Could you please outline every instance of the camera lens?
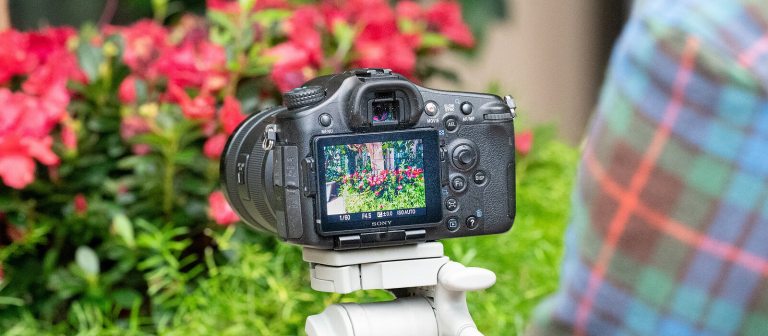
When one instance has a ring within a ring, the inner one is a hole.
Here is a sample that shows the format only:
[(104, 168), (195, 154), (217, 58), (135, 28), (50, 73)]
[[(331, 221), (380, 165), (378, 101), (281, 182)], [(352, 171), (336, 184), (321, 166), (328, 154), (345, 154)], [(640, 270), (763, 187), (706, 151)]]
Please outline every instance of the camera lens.
[(272, 155), (261, 147), (261, 142), (269, 118), (281, 110), (275, 109), (262, 112), (252, 115), (241, 124), (233, 133), (227, 143), (221, 160), (220, 173), (222, 185), (226, 196), (233, 209), (246, 224), (257, 230), (276, 233), (274, 209), (276, 204), (272, 187)]

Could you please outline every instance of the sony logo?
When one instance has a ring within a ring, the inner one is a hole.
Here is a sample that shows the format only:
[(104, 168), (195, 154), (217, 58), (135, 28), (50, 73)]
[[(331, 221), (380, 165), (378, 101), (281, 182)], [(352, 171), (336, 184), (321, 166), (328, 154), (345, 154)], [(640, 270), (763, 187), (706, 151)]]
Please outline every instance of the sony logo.
[(379, 221), (371, 222), (371, 225), (374, 227), (386, 226), (390, 225), (392, 221), (390, 220), (386, 220), (388, 221)]

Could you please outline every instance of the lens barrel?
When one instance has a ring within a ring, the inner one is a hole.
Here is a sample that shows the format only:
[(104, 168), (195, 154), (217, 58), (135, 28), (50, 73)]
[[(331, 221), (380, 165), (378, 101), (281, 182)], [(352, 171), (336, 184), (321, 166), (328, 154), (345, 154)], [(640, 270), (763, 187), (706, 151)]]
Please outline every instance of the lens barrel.
[(221, 157), (220, 168), (220, 177), (225, 196), (234, 210), (246, 224), (255, 229), (275, 234), (277, 231), (275, 227), (275, 210), (276, 204), (273, 182), (273, 166), (272, 153), (264, 150), (262, 144), (266, 128), (273, 116), (286, 108), (282, 107), (276, 107), (262, 112), (256, 113), (247, 118), (230, 136)]

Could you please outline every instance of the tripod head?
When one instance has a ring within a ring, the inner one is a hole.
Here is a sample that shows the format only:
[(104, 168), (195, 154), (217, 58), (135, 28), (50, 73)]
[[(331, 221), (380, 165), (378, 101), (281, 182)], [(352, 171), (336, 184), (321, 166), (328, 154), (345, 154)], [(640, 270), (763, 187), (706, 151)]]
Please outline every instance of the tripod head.
[(494, 273), (483, 268), (466, 267), (444, 256), (442, 243), (431, 242), (413, 245), (345, 251), (323, 250), (303, 248), (304, 261), (309, 262), (312, 288), (319, 291), (339, 293), (343, 294), (366, 289), (388, 289), (397, 296), (396, 300), (388, 302), (360, 304), (337, 304), (329, 306), (321, 314), (310, 316), (307, 320), (305, 331), (311, 336), (409, 335), (460, 336), (482, 335), (477, 329), (467, 308), (465, 292), (490, 288), (497, 281)]

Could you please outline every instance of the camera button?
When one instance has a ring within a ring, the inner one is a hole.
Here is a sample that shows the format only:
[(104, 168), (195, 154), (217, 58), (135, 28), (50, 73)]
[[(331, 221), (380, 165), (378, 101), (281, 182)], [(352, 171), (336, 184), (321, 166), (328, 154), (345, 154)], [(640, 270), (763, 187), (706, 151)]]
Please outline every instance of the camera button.
[(457, 217), (449, 217), (446, 222), (446, 226), (449, 231), (454, 232), (458, 230), (459, 228), (459, 222)]
[(460, 108), (461, 112), (465, 115), (468, 115), (472, 113), (473, 111), (473, 106), (471, 103), (467, 102), (463, 102), (460, 106)]
[(459, 204), (457, 199), (453, 197), (450, 197), (446, 199), (445, 204), (446, 209), (450, 211), (454, 211), (458, 209)]
[(428, 101), (425, 105), (424, 109), (427, 115), (431, 116), (435, 116), (438, 112), (438, 105), (433, 101)]
[(458, 127), (458, 118), (454, 116), (448, 116), (444, 121), (444, 126), (447, 131), (451, 132), (455, 131)]
[(470, 216), (466, 218), (465, 223), (466, 227), (471, 230), (472, 230), (476, 229), (479, 225), (479, 220), (474, 216)]
[(319, 116), (319, 122), (322, 126), (327, 127), (331, 125), (332, 123), (333, 118), (328, 114), (326, 113), (324, 113)]
[(477, 171), (476, 171), (473, 176), (473, 180), (475, 184), (480, 185), (484, 184), (487, 178), (487, 176), (485, 172), (481, 170)]
[(462, 176), (456, 176), (452, 178), (451, 183), (451, 188), (455, 191), (459, 192), (463, 191), (466, 187), (466, 179)]

